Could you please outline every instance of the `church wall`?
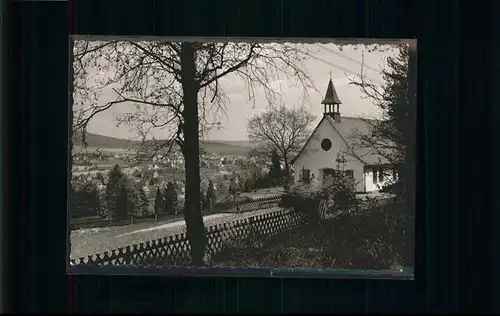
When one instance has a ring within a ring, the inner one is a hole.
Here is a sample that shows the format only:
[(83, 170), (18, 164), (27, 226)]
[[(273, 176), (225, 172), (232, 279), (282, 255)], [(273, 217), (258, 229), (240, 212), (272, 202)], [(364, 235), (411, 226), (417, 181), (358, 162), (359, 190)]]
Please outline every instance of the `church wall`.
[[(384, 186), (391, 183), (395, 180), (391, 172), (384, 174), (384, 178), (381, 182), (380, 179), (374, 179), (374, 175), (378, 177), (377, 173), (374, 172), (374, 166), (370, 166), (365, 168), (364, 174), (366, 183), (366, 191), (369, 192), (373, 191), (377, 191)], [(386, 170), (391, 168), (385, 167), (385, 168)]]
[[(302, 168), (309, 169), (311, 174), (316, 178), (321, 179), (321, 169), (326, 168), (337, 169), (337, 164), (336, 159), (338, 154), (345, 150), (345, 143), (338, 135), (331, 125), (327, 120), (322, 120), (304, 149), (301, 154), (294, 163), (294, 167), (295, 173), (294, 178), (295, 182), (299, 182), (301, 179), (301, 172)], [(364, 165), (358, 160), (352, 157), (346, 157), (347, 159), (345, 169), (353, 171), (353, 175), (357, 186), (357, 191), (364, 192)], [(331, 148), (327, 151), (323, 150), (321, 146), (321, 141), (326, 138), (328, 138), (332, 144)]]

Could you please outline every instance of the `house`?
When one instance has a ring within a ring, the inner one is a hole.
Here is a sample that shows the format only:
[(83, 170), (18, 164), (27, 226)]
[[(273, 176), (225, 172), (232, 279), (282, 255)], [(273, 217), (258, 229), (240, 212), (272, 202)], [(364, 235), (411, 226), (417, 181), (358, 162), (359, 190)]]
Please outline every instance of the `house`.
[(324, 109), (323, 117), (299, 153), (292, 161), (295, 170), (294, 177), (295, 182), (299, 182), (305, 178), (313, 178), (322, 179), (327, 175), (336, 172), (342, 172), (354, 178), (358, 192), (365, 192), (376, 191), (386, 184), (390, 183), (397, 176), (393, 165), (370, 148), (362, 148), (359, 144), (359, 134), (370, 134), (376, 121), (361, 118), (345, 117), (341, 116), (340, 109), (341, 102), (330, 78), (324, 100), (322, 102)]

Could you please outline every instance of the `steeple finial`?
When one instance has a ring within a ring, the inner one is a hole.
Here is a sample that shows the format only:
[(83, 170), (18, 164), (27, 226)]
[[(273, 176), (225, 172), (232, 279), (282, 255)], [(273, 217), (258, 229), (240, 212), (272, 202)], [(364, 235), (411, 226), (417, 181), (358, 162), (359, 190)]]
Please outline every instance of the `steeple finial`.
[(330, 104), (342, 104), (342, 103), (339, 99), (333, 84), (332, 80), (330, 79), (328, 83), (328, 85), (324, 100), (320, 103), (325, 105)]

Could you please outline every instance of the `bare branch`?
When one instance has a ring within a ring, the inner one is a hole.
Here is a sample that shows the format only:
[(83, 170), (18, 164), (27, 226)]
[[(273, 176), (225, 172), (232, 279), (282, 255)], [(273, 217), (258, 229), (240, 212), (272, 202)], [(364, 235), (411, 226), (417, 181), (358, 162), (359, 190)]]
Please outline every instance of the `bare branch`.
[(248, 134), (251, 141), (262, 149), (265, 149), (268, 153), (275, 149), (280, 153), (287, 169), (290, 164), (292, 157), (298, 153), (308, 138), (311, 132), (309, 126), (314, 121), (314, 117), (303, 108), (291, 109), (282, 106), (278, 108), (271, 108), (267, 111), (261, 114), (256, 115), (249, 120), (247, 127)]

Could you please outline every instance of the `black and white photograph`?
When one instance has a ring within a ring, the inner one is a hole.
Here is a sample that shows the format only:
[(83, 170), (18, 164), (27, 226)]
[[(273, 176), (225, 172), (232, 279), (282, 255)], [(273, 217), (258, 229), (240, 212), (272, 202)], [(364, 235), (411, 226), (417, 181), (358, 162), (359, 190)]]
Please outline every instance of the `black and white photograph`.
[(68, 258), (70, 266), (99, 265), (210, 267), (242, 267), (288, 269), (336, 269), (393, 271), (400, 272), (412, 265), (415, 203), (416, 104), (410, 96), (416, 82), (409, 77), (410, 45), (405, 41), (363, 43), (355, 41), (303, 41), (224, 39), (150, 39), (110, 38), (106, 40), (81, 36), (73, 38), (70, 104), (72, 108), (68, 198)]

